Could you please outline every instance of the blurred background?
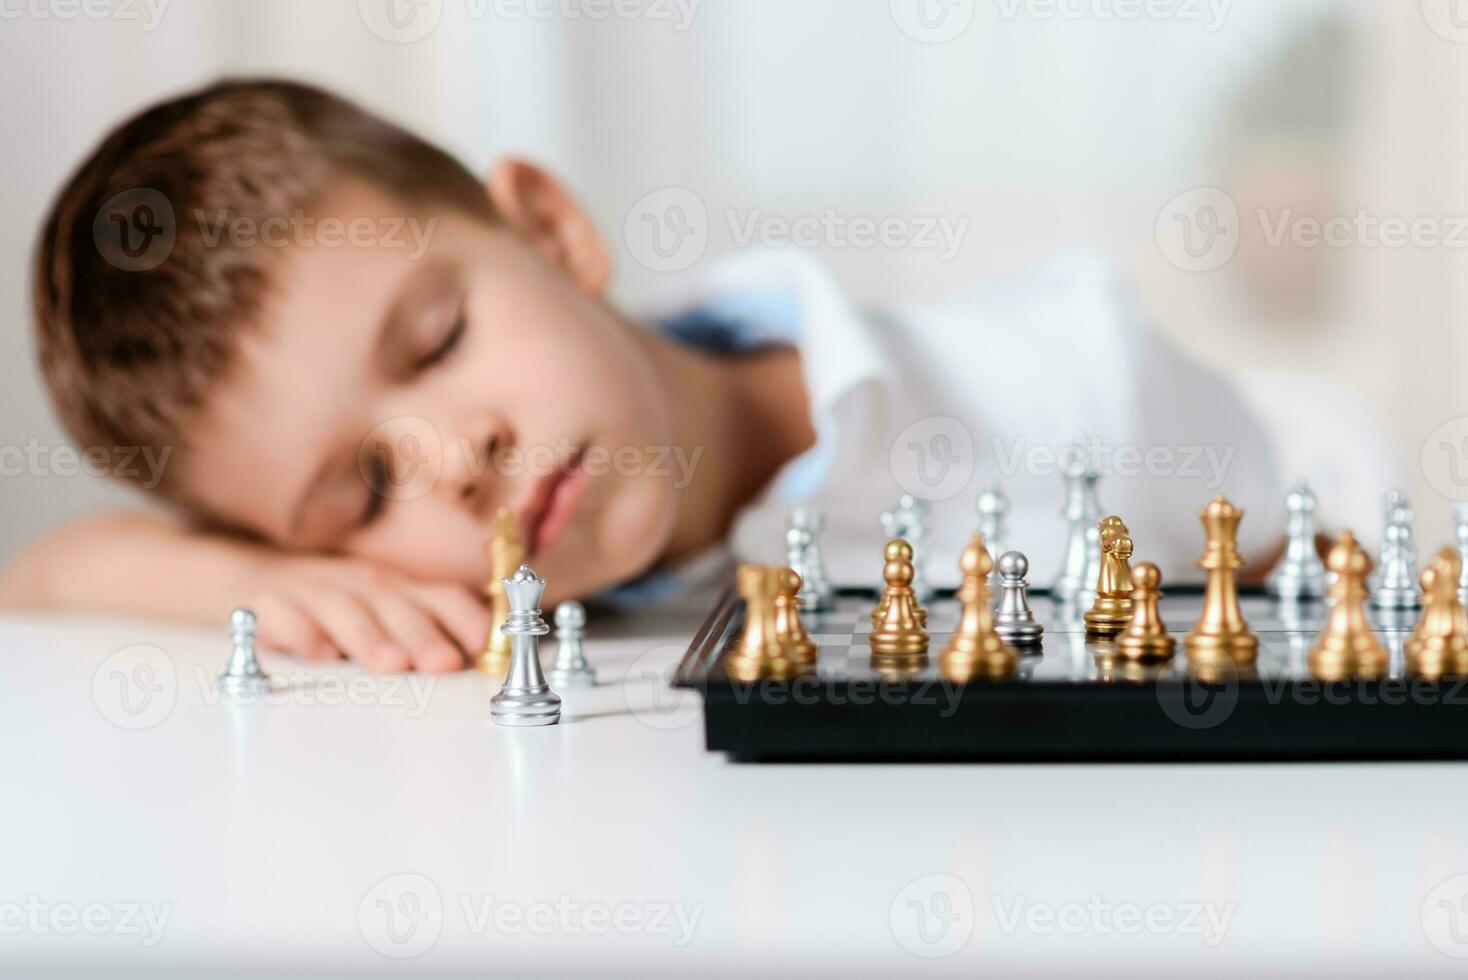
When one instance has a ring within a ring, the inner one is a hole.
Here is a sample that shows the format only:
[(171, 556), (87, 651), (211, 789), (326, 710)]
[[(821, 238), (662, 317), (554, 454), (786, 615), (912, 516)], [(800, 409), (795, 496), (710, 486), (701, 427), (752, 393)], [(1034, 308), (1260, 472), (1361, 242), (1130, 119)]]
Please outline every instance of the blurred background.
[[(576, 187), (620, 255), (616, 295), (634, 306), (657, 301), (693, 264), (739, 247), (740, 226), (723, 215), (931, 218), (962, 230), (953, 247), (862, 247), (830, 235), (810, 246), (862, 300), (877, 304), (932, 297), (1077, 244), (1105, 253), (1126, 272), (1158, 327), (1251, 391), (1266, 391), (1281, 452), (1316, 482), (1326, 520), (1356, 522), (1368, 541), (1379, 535), (1379, 493), (1397, 483), (1413, 494), (1424, 548), (1447, 542), (1451, 496), (1468, 497), (1468, 1), (1458, 0), (363, 0), (0, 0), (1, 158), (0, 333), (0, 447), (5, 447), (0, 558), (46, 527), (129, 493), (60, 466), (54, 451), (67, 441), (50, 414), (33, 361), (27, 280), (36, 228), (57, 187), (109, 126), (149, 103), (224, 74), (278, 74), (323, 83), (441, 142), (479, 172), (501, 153), (540, 159)], [(697, 255), (666, 261), (636, 237), (649, 196), (672, 187), (692, 192), (707, 227)], [(1338, 407), (1339, 426), (1328, 433), (1293, 427), (1281, 393)], [(1357, 443), (1372, 447), (1367, 468), (1346, 465)], [(16, 449), (30, 446), (48, 463), (16, 465)]]

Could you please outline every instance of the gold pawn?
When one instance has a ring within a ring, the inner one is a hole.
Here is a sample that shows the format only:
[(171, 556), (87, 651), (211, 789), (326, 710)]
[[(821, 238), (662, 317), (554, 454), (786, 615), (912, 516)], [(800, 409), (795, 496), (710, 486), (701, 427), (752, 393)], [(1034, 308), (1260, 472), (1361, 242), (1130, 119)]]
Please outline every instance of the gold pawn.
[(991, 590), (986, 582), (995, 565), (980, 534), (975, 533), (960, 558), (962, 582), (957, 594), (961, 607), (960, 619), (948, 643), (940, 654), (940, 667), (945, 678), (960, 683), (975, 679), (1005, 679), (1017, 671), (1020, 655), (994, 631)]
[(800, 615), (798, 594), (803, 584), (800, 575), (789, 567), (778, 567), (773, 570), (778, 590), (775, 600), (775, 628), (785, 656), (797, 665), (812, 666), (816, 660), (817, 646), (803, 623)]
[(1244, 562), (1237, 550), (1237, 529), (1245, 513), (1220, 494), (1198, 513), (1204, 527), (1206, 542), (1205, 554), (1198, 560), (1198, 566), (1207, 572), (1203, 609), (1200, 617), (1184, 641), (1191, 664), (1253, 663), (1257, 658), (1259, 641), (1242, 614), (1237, 588), (1237, 570)]
[[(910, 544), (903, 539), (893, 539), (884, 546), (884, 564), (899, 560), (911, 563), (914, 555)], [(886, 613), (887, 594), (885, 588), (871, 614), (871, 622), (874, 630)], [(925, 629), (927, 624), (927, 611), (914, 596), (913, 603), (919, 623)]]
[(1322, 680), (1378, 677), (1386, 673), (1390, 655), (1373, 632), (1367, 620), (1365, 606), (1367, 595), (1366, 578), (1373, 563), (1348, 529), (1342, 533), (1327, 556), (1326, 568), (1337, 576), (1330, 589), (1331, 606), (1325, 622), (1308, 655), (1308, 664), (1313, 675)]
[(899, 540), (891, 543), (902, 547), (886, 549), (893, 555), (884, 565), (883, 577), (886, 583), (879, 607), (883, 613), (868, 638), (873, 661), (904, 665), (926, 656), (929, 638), (922, 621), (920, 607), (911, 587), (915, 572), (911, 559), (911, 547)]
[(1128, 530), (1119, 516), (1111, 515), (1099, 522), (1098, 529), (1102, 555), (1100, 572), (1096, 584), (1096, 598), (1091, 609), (1083, 615), (1087, 635), (1095, 637), (1111, 637), (1121, 632), (1131, 620), (1134, 589), (1129, 561), (1134, 546)]
[(1405, 645), (1409, 668), (1414, 673), (1428, 678), (1468, 676), (1468, 630), (1463, 627), (1464, 609), (1458, 595), (1457, 586), (1461, 573), (1461, 559), (1455, 548), (1444, 548), (1420, 575), (1426, 606), (1419, 624)]
[(1160, 615), (1159, 602), (1163, 595), (1160, 590), (1161, 576), (1158, 566), (1150, 562), (1141, 562), (1132, 570), (1133, 590), (1133, 614), (1127, 626), (1114, 642), (1122, 658), (1134, 661), (1160, 662), (1171, 659), (1175, 652), (1175, 640), (1168, 632)]
[(725, 661), (726, 672), (737, 680), (752, 682), (768, 677), (787, 677), (795, 673), (795, 665), (785, 655), (776, 622), (777, 583), (772, 568), (763, 565), (747, 564), (740, 566), (737, 575), (738, 588), (746, 607), (744, 628), (734, 648)]
[(501, 627), (508, 621), (510, 610), (509, 599), (500, 580), (510, 578), (526, 559), (526, 549), (518, 534), (515, 520), (509, 508), (501, 505), (496, 512), (493, 534), (486, 548), (490, 566), (490, 576), (484, 591), (491, 604), (491, 625), (483, 647), (477, 659), (477, 667), (484, 672), (503, 676), (508, 667), (511, 651), (511, 637), (501, 631)]

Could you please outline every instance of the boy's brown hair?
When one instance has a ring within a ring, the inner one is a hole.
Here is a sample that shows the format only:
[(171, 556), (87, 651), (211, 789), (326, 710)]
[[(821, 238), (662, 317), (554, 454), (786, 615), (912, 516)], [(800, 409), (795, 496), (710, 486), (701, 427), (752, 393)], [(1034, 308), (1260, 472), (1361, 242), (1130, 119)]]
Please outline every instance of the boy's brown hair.
[[(237, 333), (255, 318), (270, 287), (267, 247), (242, 248), (205, 231), (218, 215), (261, 223), (309, 208), (337, 177), (353, 176), (370, 181), (410, 205), (440, 204), (493, 219), (484, 187), (461, 163), (418, 137), (323, 90), (286, 81), (224, 81), (146, 110), (116, 128), (66, 182), (43, 225), (36, 256), (33, 287), (38, 349), (43, 376), (61, 420), (81, 447), (111, 452), (133, 446), (186, 451), (185, 425), (229, 367)], [(188, 493), (166, 474), (157, 487), (175, 500), (188, 504)]]

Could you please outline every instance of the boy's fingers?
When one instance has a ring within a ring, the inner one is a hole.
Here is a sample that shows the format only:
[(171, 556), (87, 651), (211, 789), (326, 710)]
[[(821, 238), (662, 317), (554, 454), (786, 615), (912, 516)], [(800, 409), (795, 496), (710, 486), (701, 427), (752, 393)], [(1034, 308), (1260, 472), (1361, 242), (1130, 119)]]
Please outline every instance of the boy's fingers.
[(382, 625), (407, 655), (416, 669), (427, 672), (440, 672), (457, 669), (461, 659), (451, 640), (447, 637), (430, 611), (425, 610), (410, 599), (395, 592), (376, 591), (362, 597), (372, 608)]
[(484, 644), (492, 619), (490, 610), (478, 597), (463, 587), (450, 585), (418, 585), (411, 590), (414, 598), (435, 616), (441, 626), (469, 658), (475, 657)]
[(409, 659), (405, 650), (393, 641), (360, 598), (350, 593), (330, 588), (302, 592), (293, 596), (294, 601), (309, 610), (328, 636), (344, 654), (376, 672), (391, 672), (409, 669)]
[(265, 648), (291, 653), (313, 659), (327, 659), (339, 656), (335, 646), (313, 620), (286, 594), (276, 591), (271, 591), (256, 597), (250, 606), (258, 618), (258, 640)]

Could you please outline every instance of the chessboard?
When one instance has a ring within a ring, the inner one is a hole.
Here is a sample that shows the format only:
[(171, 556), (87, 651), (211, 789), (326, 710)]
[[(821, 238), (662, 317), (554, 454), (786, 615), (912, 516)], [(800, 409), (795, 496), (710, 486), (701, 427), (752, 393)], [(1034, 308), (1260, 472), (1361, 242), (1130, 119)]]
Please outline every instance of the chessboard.
[(958, 620), (959, 603), (948, 593), (928, 603), (929, 653), (924, 664), (901, 672), (874, 666), (867, 640), (876, 590), (842, 590), (828, 613), (802, 613), (805, 624), (819, 648), (814, 669), (790, 679), (734, 680), (722, 666), (743, 627), (744, 604), (731, 587), (708, 615), (673, 676), (673, 685), (696, 690), (703, 696), (707, 748), (741, 761), (810, 760), (992, 760), (996, 761), (1237, 760), (1279, 761), (1468, 758), (1468, 679), (1430, 680), (1407, 673), (1403, 649), (1417, 616), (1372, 611), (1372, 625), (1392, 655), (1391, 671), (1378, 679), (1318, 679), (1310, 675), (1306, 657), (1325, 614), (1325, 603), (1285, 603), (1258, 592), (1243, 592), (1242, 611), (1261, 641), (1257, 663), (1226, 670), (1190, 666), (1183, 641), (1203, 607), (1201, 589), (1169, 588), (1159, 607), (1169, 632), (1177, 638), (1177, 655), (1165, 665), (1147, 667), (1118, 657), (1109, 641), (1089, 639), (1077, 613), (1033, 589), (1030, 600), (1045, 631), (1042, 644), (1023, 653), (1018, 670), (1007, 679), (958, 683), (943, 677), (938, 656)]

